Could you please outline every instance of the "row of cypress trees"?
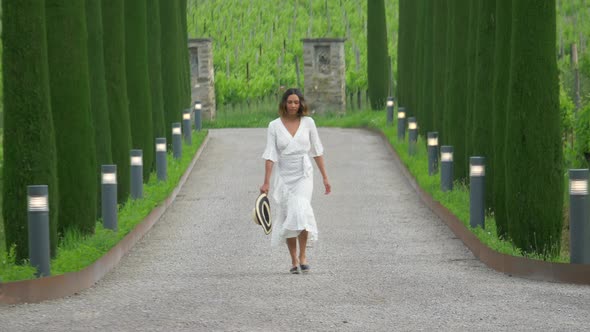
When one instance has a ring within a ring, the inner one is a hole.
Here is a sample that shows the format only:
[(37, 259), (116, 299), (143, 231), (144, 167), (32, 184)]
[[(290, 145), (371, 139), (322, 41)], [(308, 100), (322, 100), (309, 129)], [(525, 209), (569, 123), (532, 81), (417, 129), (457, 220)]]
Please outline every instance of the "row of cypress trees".
[(398, 51), (398, 98), (400, 105), (405, 106), (409, 114), (417, 117), (421, 134), (438, 130), (441, 144), (454, 146), (455, 180), (468, 180), (468, 157), (477, 155), (486, 157), (486, 205), (494, 212), (499, 235), (510, 240), (525, 252), (535, 252), (547, 257), (560, 251), (563, 199), (563, 175), (561, 129), (558, 94), (558, 75), (556, 59), (556, 1), (516, 0), (399, 0), (400, 20)]
[(387, 43), (387, 30), (384, 0), (373, 0), (367, 2), (367, 79), (370, 104), (372, 110), (383, 110), (388, 96), (389, 80), (389, 61)]
[(71, 229), (87, 235), (93, 233), (98, 214), (99, 200), (100, 164), (117, 164), (119, 203), (127, 201), (130, 186), (129, 154), (131, 149), (143, 149), (145, 182), (154, 166), (154, 138), (165, 135), (171, 142), (171, 122), (181, 122), (181, 110), (190, 105), (190, 93), (186, 25), (186, 0), (95, 0), (75, 1), (53, 0), (3, 0), (2, 4), (3, 20), (2, 38), (3, 50), (4, 116), (3, 213), (7, 250), (15, 245), (17, 261), (28, 258), (27, 185), (47, 184), (49, 188), (51, 253), (55, 257), (59, 235)]

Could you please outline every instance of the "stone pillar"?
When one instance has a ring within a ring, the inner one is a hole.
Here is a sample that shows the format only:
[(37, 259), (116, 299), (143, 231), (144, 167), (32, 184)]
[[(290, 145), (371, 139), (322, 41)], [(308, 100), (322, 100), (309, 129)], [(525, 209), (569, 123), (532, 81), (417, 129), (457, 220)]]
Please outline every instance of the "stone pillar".
[(335, 38), (319, 38), (317, 39), (302, 39), (303, 43), (304, 71), (304, 95), (311, 112), (324, 113), (327, 111), (334, 111), (340, 113), (346, 112), (345, 77), (345, 62), (344, 43), (345, 39)]
[(215, 119), (216, 111), (214, 79), (213, 57), (211, 43), (211, 39), (207, 38), (188, 39), (191, 74), (191, 97), (192, 103), (198, 100), (202, 102), (202, 120), (208, 120)]

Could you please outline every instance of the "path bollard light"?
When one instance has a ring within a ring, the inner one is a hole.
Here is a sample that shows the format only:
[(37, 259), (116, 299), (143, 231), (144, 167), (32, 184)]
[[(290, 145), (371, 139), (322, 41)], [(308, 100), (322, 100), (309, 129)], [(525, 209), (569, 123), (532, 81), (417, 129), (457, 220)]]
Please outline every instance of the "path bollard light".
[(188, 146), (192, 144), (192, 140), (191, 119), (191, 110), (186, 108), (183, 112), (183, 131), (185, 142)]
[(472, 228), (481, 227), (483, 230), (485, 227), (485, 202), (484, 198), (485, 190), (485, 157), (476, 156), (470, 158), (470, 225)]
[(570, 263), (577, 264), (590, 264), (590, 221), (588, 191), (588, 185), (589, 169), (569, 169), (569, 176), (570, 206), (569, 212), (570, 220)]
[(398, 121), (397, 129), (398, 135), (398, 140), (403, 141), (405, 138), (406, 117), (406, 112), (404, 107), (398, 107), (398, 111), (397, 115)]
[(131, 199), (138, 199), (143, 197), (143, 163), (142, 150), (138, 149), (132, 149), (130, 154), (131, 170)]
[(393, 122), (393, 117), (394, 101), (393, 97), (388, 97), (387, 100), (386, 104), (387, 124), (389, 126), (391, 126)]
[(428, 132), (427, 135), (428, 160), (428, 171), (431, 176), (438, 172), (438, 132)]
[(173, 150), (173, 157), (176, 159), (180, 159), (182, 155), (182, 147), (181, 136), (182, 132), (181, 130), (180, 123), (173, 123), (172, 126), (172, 136), (173, 142), (172, 146)]
[(195, 101), (194, 106), (194, 113), (195, 125), (195, 129), (196, 131), (200, 131), (202, 128), (202, 124), (201, 120), (202, 116), (201, 113), (202, 105), (200, 101)]
[(49, 223), (48, 185), (31, 185), (27, 186), (28, 204), (28, 243), (30, 264), (37, 270), (35, 275), (38, 277), (50, 276), (50, 246)]
[(118, 227), (117, 204), (117, 182), (116, 165), (101, 165), (101, 208), (104, 228), (116, 231)]
[(166, 138), (156, 138), (156, 159), (157, 177), (159, 181), (167, 181), (167, 158)]
[(417, 130), (417, 123), (415, 117), (410, 117), (409, 119), (408, 117), (409, 145), (409, 155), (411, 156), (415, 155), (416, 151), (416, 145), (418, 133)]
[(441, 146), (441, 180), (440, 178), (441, 186), (441, 191), (445, 192), (453, 190), (453, 146)]

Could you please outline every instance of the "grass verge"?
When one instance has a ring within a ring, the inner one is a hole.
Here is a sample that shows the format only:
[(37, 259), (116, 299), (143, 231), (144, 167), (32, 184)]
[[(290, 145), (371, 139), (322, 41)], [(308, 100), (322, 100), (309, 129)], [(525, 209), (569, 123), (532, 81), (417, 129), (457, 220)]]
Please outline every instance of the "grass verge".
[[(81, 270), (90, 265), (103, 256), (141, 222), (156, 206), (164, 201), (173, 191), (206, 136), (206, 131), (193, 132), (192, 145), (189, 146), (183, 143), (182, 158), (178, 161), (173, 158), (171, 153), (167, 155), (168, 167), (168, 181), (158, 183), (156, 174), (152, 173), (148, 182), (144, 185), (143, 198), (136, 200), (129, 199), (124, 205), (120, 206), (118, 214), (118, 231), (114, 232), (103, 227), (101, 220), (97, 220), (95, 232), (92, 236), (84, 236), (75, 232), (67, 232), (61, 239), (59, 244), (56, 258), (51, 260), (51, 275), (57, 275)], [(16, 265), (13, 251), (6, 252), (0, 250), (0, 282), (34, 279), (35, 269), (28, 264), (22, 265)]]

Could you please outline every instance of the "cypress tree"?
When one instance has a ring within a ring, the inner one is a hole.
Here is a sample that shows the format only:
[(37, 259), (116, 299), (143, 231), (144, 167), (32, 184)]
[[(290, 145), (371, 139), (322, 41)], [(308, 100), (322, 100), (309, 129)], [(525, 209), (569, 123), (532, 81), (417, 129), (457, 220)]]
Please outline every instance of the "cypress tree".
[(493, 180), (494, 194), (494, 212), (498, 235), (504, 237), (506, 234), (508, 226), (505, 210), (505, 172), (504, 151), (505, 137), (506, 115), (507, 111), (506, 107), (508, 94), (508, 85), (510, 74), (510, 43), (512, 16), (512, 0), (496, 0), (496, 24), (494, 61), (495, 65), (493, 88), (493, 106), (494, 114), (493, 118), (494, 156), (494, 176)]
[[(112, 164), (111, 137), (105, 76), (104, 62), (103, 43), (102, 10), (100, 0), (86, 0), (86, 19), (88, 35), (88, 54), (90, 89), (90, 108), (92, 116), (94, 131), (94, 137), (96, 148), (96, 154), (97, 166), (95, 171), (97, 184), (97, 189), (100, 188), (101, 178), (101, 165)], [(101, 197), (100, 190), (97, 191), (97, 207), (101, 205)], [(101, 214), (101, 209), (97, 208), (97, 215)]]
[(148, 167), (143, 167), (143, 179), (146, 183), (152, 170), (150, 166), (153, 165), (155, 150), (152, 117), (150, 88), (148, 67), (147, 24), (147, 13), (146, 2), (143, 0), (125, 0), (125, 49), (127, 88), (127, 93), (129, 100), (129, 110), (132, 145), (132, 149), (141, 149), (143, 156), (143, 163)]
[(451, 135), (450, 131), (454, 130), (453, 125), (452, 110), (450, 110), (450, 99), (451, 101), (450, 93), (454, 92), (449, 88), (454, 74), (451, 69), (453, 61), (451, 59), (454, 55), (455, 50), (453, 45), (455, 44), (453, 30), (453, 20), (455, 16), (456, 6), (457, 1), (448, 1), (447, 6), (447, 23), (445, 44), (443, 46), (446, 50), (444, 68), (445, 66), (445, 71), (444, 75), (445, 83), (443, 91), (443, 105), (444, 115), (442, 121), (442, 130), (444, 133), (444, 145), (452, 145)]
[[(166, 131), (164, 115), (162, 88), (162, 76), (161, 39), (160, 10), (158, 1), (147, 1), (147, 15), (149, 24), (147, 26), (147, 33), (148, 38), (147, 42), (148, 48), (149, 74), (152, 116), (154, 137), (166, 137)], [(150, 168), (154, 168), (153, 164)]]
[(473, 155), (472, 129), (473, 121), (473, 110), (475, 85), (476, 53), (476, 35), (477, 24), (479, 17), (479, 3), (483, 0), (473, 0), (469, 2), (469, 18), (467, 50), (467, 65), (465, 70), (467, 70), (467, 91), (466, 96), (467, 96), (465, 112), (465, 132), (463, 132), (465, 143), (466, 160), (469, 161), (469, 157)]
[(412, 94), (412, 98), (414, 106), (413, 109), (413, 114), (416, 118), (418, 126), (419, 132), (422, 133), (422, 114), (421, 112), (423, 103), (422, 94), (422, 87), (424, 83), (422, 80), (423, 67), (424, 61), (424, 40), (423, 42), (425, 16), (424, 13), (426, 6), (428, 0), (417, 0), (416, 5), (416, 34), (414, 40), (414, 51), (413, 53), (415, 57), (413, 77)]
[(495, 171), (494, 163), (493, 144), (488, 143), (493, 140), (492, 126), (494, 111), (492, 106), (493, 100), (493, 84), (495, 29), (495, 13), (496, 9), (495, 0), (478, 1), (478, 7), (479, 17), (475, 33), (476, 45), (475, 47), (477, 56), (475, 65), (474, 90), (474, 97), (472, 111), (473, 120), (471, 131), (472, 151), (473, 155), (484, 156), (486, 164), (486, 181), (485, 192), (486, 208), (493, 208), (493, 175)]
[(2, 64), (4, 119), (3, 129), (2, 210), (7, 252), (14, 244), (16, 257), (19, 262), (29, 257), (28, 242), (27, 185), (47, 185), (49, 197), (50, 246), (51, 256), (55, 256), (57, 242), (58, 192), (55, 140), (50, 98), (45, 19), (45, 1), (29, 0), (3, 0), (2, 5)]
[(180, 79), (179, 80), (180, 71), (178, 37), (178, 15), (176, 14), (179, 10), (179, 1), (159, 0), (160, 5), (161, 41), (161, 54), (167, 54), (162, 59), (162, 79), (166, 134), (167, 142), (172, 143), (171, 133), (172, 123), (177, 122), (181, 122), (182, 116), (181, 102)]
[(509, 223), (508, 234), (516, 246), (527, 252), (535, 252), (545, 256), (559, 253), (562, 223), (563, 181), (562, 163), (561, 126), (559, 107), (559, 92), (555, 37), (556, 33), (556, 7), (555, 0), (538, 1), (534, 0), (521, 0), (512, 2), (512, 42), (508, 108), (506, 123), (505, 159), (506, 167), (506, 211)]
[(181, 105), (183, 109), (184, 108), (190, 107), (191, 103), (190, 68), (188, 46), (188, 37), (187, 14), (187, 0), (180, 0), (180, 19), (179, 21), (181, 25), (180, 28), (180, 39), (179, 47), (180, 59), (182, 67), (182, 75), (181, 90), (183, 93), (183, 101)]
[(129, 116), (126, 78), (125, 59), (124, 6), (123, 0), (102, 0), (102, 7), (104, 61), (105, 63), (105, 78), (107, 82), (107, 93), (111, 134), (111, 147), (113, 162), (117, 165), (118, 191), (118, 199), (121, 204), (128, 199), (130, 189), (130, 173), (129, 158), (131, 146), (130, 120)]
[(434, 2), (433, 7), (433, 28), (432, 32), (433, 40), (433, 49), (432, 53), (433, 59), (432, 82), (433, 86), (432, 101), (432, 126), (433, 130), (438, 132), (439, 142), (446, 142), (443, 124), (443, 117), (445, 116), (444, 101), (445, 97), (444, 90), (446, 85), (445, 76), (446, 63), (445, 60), (447, 51), (445, 46), (447, 38), (446, 34), (447, 24), (447, 10), (448, 0), (439, 0)]
[[(402, 102), (401, 106), (405, 106), (407, 114), (413, 116), (416, 105), (414, 97), (415, 93), (414, 85), (415, 73), (417, 69), (417, 59), (415, 51), (415, 41), (418, 29), (417, 24), (417, 10), (418, 2), (409, 0), (407, 1), (404, 0), (406, 11), (406, 19), (404, 19), (405, 39), (404, 45), (405, 61), (406, 65), (402, 68), (405, 72), (405, 77), (403, 90), (405, 96), (405, 100), (399, 100)], [(398, 62), (398, 64), (398, 76), (402, 67)]]
[(398, 105), (408, 108), (409, 105), (406, 93), (409, 82), (408, 72), (411, 66), (410, 52), (410, 41), (408, 38), (409, 33), (414, 27), (408, 23), (412, 22), (409, 18), (414, 14), (410, 12), (410, 0), (400, 0), (398, 5), (399, 17), (398, 40), (397, 56), (398, 54), (397, 68), (398, 82), (396, 95), (397, 97)]
[(449, 129), (445, 131), (445, 141), (449, 144), (453, 146), (454, 152), (453, 156), (454, 160), (454, 178), (461, 180), (467, 177), (468, 158), (465, 149), (465, 143), (464, 134), (466, 130), (466, 126), (467, 88), (466, 83), (468, 78), (466, 69), (468, 60), (468, 36), (470, 32), (465, 28), (465, 24), (469, 19), (469, 4), (472, 0), (456, 0), (449, 4), (453, 13), (451, 23), (449, 27), (451, 36), (451, 41), (447, 47), (452, 51), (448, 58), (450, 76), (448, 84), (448, 92), (445, 119), (449, 118)]
[(433, 34), (432, 34), (434, 2), (426, 1), (424, 5), (424, 9), (423, 13), (424, 17), (424, 24), (423, 37), (422, 39), (424, 51), (423, 56), (422, 79), (421, 83), (422, 87), (421, 92), (421, 100), (420, 119), (417, 120), (422, 124), (419, 128), (420, 134), (425, 135), (430, 131), (433, 131), (433, 121), (432, 102), (433, 84), (432, 80), (433, 62)]
[(94, 130), (90, 108), (90, 88), (88, 66), (88, 53), (85, 2), (79, 1), (46, 0), (46, 14), (48, 61), (52, 111), (56, 139), (59, 192), (58, 202), (60, 211), (58, 229), (62, 231), (69, 229), (76, 230), (84, 234), (94, 233), (97, 213), (97, 189), (96, 172), (97, 168)]
[(387, 68), (389, 68), (388, 59), (387, 34), (384, 0), (373, 0), (367, 2), (367, 67), (369, 98), (372, 110), (383, 110), (384, 108), (388, 93), (388, 72)]

